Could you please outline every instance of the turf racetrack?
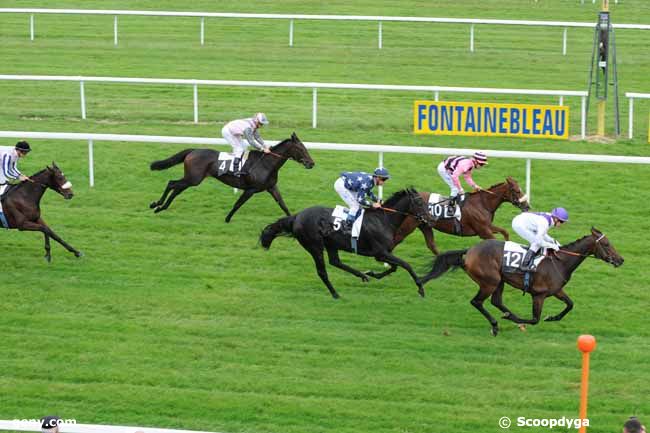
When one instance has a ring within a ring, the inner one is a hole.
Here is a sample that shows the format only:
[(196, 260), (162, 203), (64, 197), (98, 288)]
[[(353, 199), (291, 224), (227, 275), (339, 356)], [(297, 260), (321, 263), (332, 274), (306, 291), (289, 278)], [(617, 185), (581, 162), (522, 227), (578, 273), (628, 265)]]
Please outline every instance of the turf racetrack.
[[(497, 432), (499, 417), (576, 418), (578, 410), (580, 356), (574, 345), (579, 333), (592, 333), (599, 341), (592, 358), (589, 415), (592, 432), (616, 432), (630, 414), (650, 415), (644, 386), (650, 378), (647, 367), (648, 241), (650, 203), (647, 166), (533, 161), (532, 204), (537, 211), (560, 205), (570, 209), (571, 223), (551, 233), (565, 244), (587, 234), (592, 225), (605, 232), (626, 261), (619, 270), (597, 260), (586, 260), (566, 287), (576, 306), (563, 321), (530, 327), (524, 334), (506, 320), (497, 339), (490, 336), (488, 322), (468, 303), (478, 288), (460, 271), (427, 284), (427, 298), (420, 299), (406, 271), (368, 284), (330, 267), (330, 277), (343, 299), (333, 301), (315, 273), (312, 260), (295, 241), (281, 237), (267, 253), (256, 244), (261, 228), (283, 215), (268, 193), (254, 196), (227, 225), (222, 221), (236, 198), (232, 190), (212, 179), (180, 196), (166, 212), (153, 216), (147, 205), (158, 198), (168, 179), (180, 177), (180, 166), (163, 172), (149, 172), (149, 162), (169, 156), (185, 146), (129, 143), (95, 143), (96, 187), (88, 188), (86, 143), (31, 140), (34, 151), (19, 167), (30, 175), (55, 160), (74, 185), (75, 197), (69, 202), (49, 191), (42, 202), (43, 217), (58, 234), (86, 254), (80, 260), (53, 244), (53, 263), (45, 263), (41, 234), (2, 232), (3, 282), (0, 289), (0, 419), (35, 418), (51, 412), (84, 423), (136, 425), (232, 432)], [(296, 22), (295, 47), (287, 48), (287, 21), (206, 20), (206, 46), (198, 46), (198, 19), (121, 17), (119, 47), (112, 46), (112, 17), (36, 16), (36, 41), (29, 42), (27, 15), (0, 15), (2, 73), (443, 85), (583, 90), (586, 84), (593, 32), (569, 29), (568, 56), (561, 56), (561, 29), (477, 26), (475, 54), (468, 53), (469, 26), (385, 23), (383, 51), (376, 48), (376, 23)], [(78, 83), (0, 82), (2, 130), (216, 136), (224, 122), (264, 109), (272, 123), (261, 135), (278, 141), (296, 131), (303, 141), (318, 141), (634, 155), (647, 155), (648, 102), (635, 102), (636, 140), (609, 144), (563, 141), (412, 136), (412, 100), (432, 95), (394, 92), (319, 91), (319, 128), (311, 129), (311, 91), (284, 89), (199, 88), (201, 124), (193, 125), (190, 87), (87, 84), (88, 120), (79, 120)], [(413, 2), (335, 2), (311, 7), (300, 2), (154, 2), (6, 1), (2, 7), (42, 7), (439, 16), (594, 21), (598, 8), (573, 2), (492, 1), (437, 2), (435, 7)], [(292, 212), (316, 204), (333, 206), (339, 201), (331, 185), (342, 170), (375, 168), (377, 155), (313, 151), (314, 170), (289, 161), (281, 171), (279, 186)], [(618, 31), (620, 91), (648, 91), (650, 32)], [(394, 178), (385, 186), (386, 195), (410, 185), (423, 190), (446, 192), (435, 171), (436, 158), (389, 154), (384, 159)], [(491, 159), (489, 168), (474, 175), (480, 185), (489, 186), (511, 175), (524, 184), (524, 160)], [(423, 274), (432, 259), (419, 233), (415, 233), (395, 251)], [(614, 22), (650, 22), (650, 7), (640, 1), (612, 5)], [(507, 288), (504, 302), (521, 316), (530, 316), (530, 298)], [(556, 103), (555, 98), (510, 98), (453, 94), (453, 100)], [(441, 251), (472, 246), (477, 240), (435, 233)], [(506, 204), (497, 212), (496, 224), (509, 229), (517, 209)], [(371, 259), (342, 254), (344, 262), (361, 269), (382, 268)], [(570, 99), (572, 136), (579, 132), (579, 99)], [(563, 304), (548, 299), (543, 316), (558, 313)], [(621, 100), (621, 114), (627, 113), (627, 101)]]

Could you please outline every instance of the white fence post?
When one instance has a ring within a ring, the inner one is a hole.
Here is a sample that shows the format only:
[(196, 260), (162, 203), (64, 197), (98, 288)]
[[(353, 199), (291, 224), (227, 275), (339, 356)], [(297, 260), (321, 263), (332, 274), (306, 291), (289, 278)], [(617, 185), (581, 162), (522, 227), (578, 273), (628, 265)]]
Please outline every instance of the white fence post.
[(382, 30), (382, 21), (379, 21), (378, 34), (378, 48), (381, 49), (382, 49), (383, 45)]
[(205, 21), (205, 17), (201, 17), (200, 32), (200, 43), (202, 47), (204, 44), (204, 37)]
[(33, 41), (34, 39), (34, 16), (32, 13), (30, 16), (30, 40)]
[(289, 46), (292, 47), (293, 47), (293, 42), (294, 24), (294, 20), (292, 19), (290, 20), (289, 37)]
[(472, 24), (470, 30), (470, 51), (473, 52), (474, 52), (474, 24)]
[[(379, 152), (378, 161), (378, 168), (383, 168), (384, 162), (383, 155), (384, 157), (383, 152)], [(383, 197), (383, 186), (378, 186), (378, 198), (381, 200)]]
[(631, 139), (633, 138), (633, 108), (634, 98), (629, 97), (629, 119), (628, 134), (628, 138)]
[(117, 46), (118, 44), (118, 18), (116, 14), (114, 17), (114, 46)]
[(193, 95), (194, 115), (194, 123), (197, 124), (198, 122), (198, 85), (194, 83), (193, 90)]
[(565, 26), (563, 33), (563, 55), (566, 56), (567, 42), (567, 29)]
[(93, 146), (93, 140), (88, 139), (88, 149), (89, 177), (89, 183), (90, 187), (94, 187), (94, 167)]
[(439, 101), (439, 91), (435, 91), (434, 94), (434, 99), (435, 101)]
[(82, 119), (86, 120), (86, 109), (85, 96), (85, 92), (84, 81), (80, 81), (80, 91), (81, 109), (81, 113)]
[(530, 159), (526, 159), (526, 194), (528, 197), (528, 201), (530, 205), (531, 202), (531, 198), (530, 194), (531, 186), (531, 161)]
[(581, 138), (584, 140), (586, 137), (586, 97), (582, 95), (581, 100)]
[(559, 99), (559, 105), (562, 106), (564, 105), (564, 96), (560, 96)]
[(317, 126), (317, 88), (313, 88), (312, 95), (312, 128), (316, 128)]

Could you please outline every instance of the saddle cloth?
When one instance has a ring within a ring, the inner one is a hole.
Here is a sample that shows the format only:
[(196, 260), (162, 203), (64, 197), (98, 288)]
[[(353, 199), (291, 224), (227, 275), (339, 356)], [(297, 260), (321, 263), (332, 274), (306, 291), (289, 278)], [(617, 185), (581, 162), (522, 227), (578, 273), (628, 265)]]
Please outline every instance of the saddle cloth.
[(464, 202), (465, 196), (463, 193), (456, 205), (453, 214), (450, 210), (448, 205), (449, 201), (449, 198), (435, 193), (431, 193), (429, 198), (428, 205), (429, 212), (434, 219), (435, 220), (455, 218), (460, 222), (461, 216), (461, 208), (460, 203)]
[[(336, 231), (343, 229), (343, 225), (347, 218), (349, 213), (349, 209), (343, 206), (337, 205), (334, 209), (331, 215), (332, 217), (332, 228)], [(365, 211), (366, 210), (362, 209), (361, 213), (354, 223), (351, 230), (351, 237), (359, 239), (360, 232)]]
[[(233, 173), (233, 162), (235, 158), (233, 154), (225, 152), (220, 152), (218, 158), (219, 163), (217, 176), (220, 176), (226, 173)], [(247, 160), (250, 152), (247, 151), (242, 155), (241, 168), (242, 170)]]
[[(509, 273), (518, 273), (525, 272), (520, 268), (524, 257), (528, 249), (517, 243), (510, 241), (506, 241), (504, 247), (502, 261), (502, 271)], [(532, 272), (535, 272), (540, 263), (544, 258), (544, 254), (538, 255), (533, 259)]]

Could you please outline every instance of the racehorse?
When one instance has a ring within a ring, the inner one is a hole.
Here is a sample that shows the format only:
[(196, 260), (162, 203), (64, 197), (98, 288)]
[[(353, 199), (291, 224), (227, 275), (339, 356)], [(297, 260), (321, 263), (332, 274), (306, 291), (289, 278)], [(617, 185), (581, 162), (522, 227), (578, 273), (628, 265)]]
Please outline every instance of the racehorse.
[(249, 168), (249, 174), (238, 177), (229, 172), (218, 176), (219, 158), (220, 152), (209, 149), (186, 149), (164, 160), (156, 161), (151, 164), (151, 170), (162, 170), (184, 162), (184, 178), (177, 180), (170, 180), (160, 199), (150, 204), (150, 208), (156, 213), (167, 209), (173, 200), (188, 187), (199, 185), (207, 176), (212, 176), (225, 184), (244, 190), (224, 220), (229, 223), (234, 214), (253, 194), (265, 191), (269, 192), (287, 216), (291, 215), (277, 187), (278, 171), (288, 159), (296, 160), (308, 169), (312, 168), (315, 164), (304, 145), (294, 132), (290, 138), (283, 141), (271, 148), (271, 153), (251, 152), (246, 164)]
[[(352, 252), (350, 236), (345, 234), (331, 223), (333, 209), (322, 207), (310, 207), (295, 215), (283, 218), (265, 228), (260, 237), (261, 244), (265, 249), (269, 249), (273, 240), (282, 233), (297, 238), (300, 243), (312, 256), (319, 276), (328, 289), (334, 299), (340, 297), (329, 280), (324, 260), (323, 249), (327, 250), (330, 264), (354, 275), (366, 283), (369, 279), (365, 274), (341, 262), (338, 251), (342, 250)], [(421, 284), (417, 282), (417, 277), (409, 264), (391, 253), (393, 240), (396, 230), (409, 215), (424, 223), (431, 222), (431, 217), (421, 196), (414, 189), (405, 189), (394, 194), (378, 209), (369, 208), (365, 212), (358, 242), (358, 254), (373, 257), (379, 261), (404, 268), (417, 284), (419, 294), (424, 297), (424, 290)]]
[(560, 321), (573, 307), (573, 302), (563, 289), (578, 266), (588, 257), (594, 257), (611, 264), (615, 267), (621, 266), (624, 261), (604, 234), (592, 227), (591, 234), (561, 247), (557, 253), (549, 255), (541, 262), (531, 278), (529, 291), (533, 300), (532, 307), (533, 319), (521, 319), (509, 310), (501, 301), (505, 283), (522, 290), (524, 286), (524, 273), (502, 273), (502, 262), (504, 242), (496, 240), (486, 240), (468, 249), (445, 252), (437, 257), (430, 272), (419, 280), (422, 285), (430, 280), (437, 278), (451, 268), (461, 267), (480, 287), (476, 296), (471, 300), (471, 304), (482, 313), (492, 326), (492, 333), (495, 337), (498, 332), (498, 323), (483, 306), (484, 300), (491, 296), (491, 303), (504, 313), (504, 318), (519, 324), (537, 324), (540, 318), (544, 301), (548, 296), (554, 296), (566, 304), (565, 309), (556, 315), (547, 317), (544, 321)]
[(23, 231), (39, 231), (43, 233), (45, 242), (46, 260), (51, 262), (50, 243), (50, 238), (52, 238), (77, 257), (81, 257), (82, 253), (68, 244), (55, 233), (47, 225), (40, 216), (40, 201), (43, 195), (48, 188), (60, 194), (67, 200), (73, 197), (72, 185), (53, 161), (51, 168), (47, 167), (30, 177), (30, 179), (10, 187), (2, 197), (3, 210), (10, 229), (17, 229)]
[[(505, 240), (509, 240), (509, 233), (504, 229), (493, 224), (494, 214), (503, 202), (509, 202), (522, 211), (529, 211), (527, 197), (521, 190), (517, 182), (511, 177), (507, 177), (505, 182), (494, 185), (487, 189), (468, 193), (462, 207), (460, 223), (461, 232), (459, 234), (455, 228), (454, 218), (438, 219), (431, 226), (442, 232), (459, 236), (478, 236), (484, 239), (494, 239), (493, 233), (501, 233)], [(423, 233), (427, 247), (433, 254), (438, 255), (439, 251), (435, 243), (433, 231), (430, 225), (420, 224), (414, 217), (407, 217), (397, 231), (394, 240), (394, 248), (417, 228)], [(396, 268), (392, 266), (379, 274), (369, 270), (366, 275), (380, 279), (394, 272)], [(420, 194), (425, 202), (428, 204), (431, 192), (421, 192)], [(433, 203), (440, 209), (444, 209), (446, 203)]]

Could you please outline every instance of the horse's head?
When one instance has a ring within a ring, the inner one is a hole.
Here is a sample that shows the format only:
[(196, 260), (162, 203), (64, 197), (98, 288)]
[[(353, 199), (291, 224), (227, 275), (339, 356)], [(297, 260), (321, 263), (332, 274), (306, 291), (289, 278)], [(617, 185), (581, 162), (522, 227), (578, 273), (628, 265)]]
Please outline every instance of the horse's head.
[(506, 179), (507, 190), (505, 195), (505, 199), (524, 212), (528, 211), (530, 207), (529, 206), (528, 199), (527, 195), (522, 192), (516, 180), (509, 176)]
[(309, 169), (313, 168), (315, 164), (308, 151), (304, 145), (298, 137), (294, 131), (288, 140), (287, 157), (293, 159), (302, 164), (305, 168)]
[(592, 226), (591, 233), (595, 240), (594, 254), (596, 258), (598, 258), (617, 267), (621, 266), (624, 261), (623, 257), (619, 255), (615, 248), (604, 234)]
[(409, 188), (405, 190), (407, 196), (409, 200), (409, 204), (408, 213), (412, 214), (418, 221), (420, 223), (426, 224), (432, 228), (434, 223), (436, 223), (428, 209), (428, 205), (427, 204), (422, 197), (414, 188)]
[(56, 163), (52, 162), (52, 166), (47, 166), (45, 172), (47, 176), (46, 180), (42, 183), (46, 185), (55, 191), (60, 194), (66, 199), (70, 199), (73, 197), (72, 184), (67, 180), (65, 176)]

